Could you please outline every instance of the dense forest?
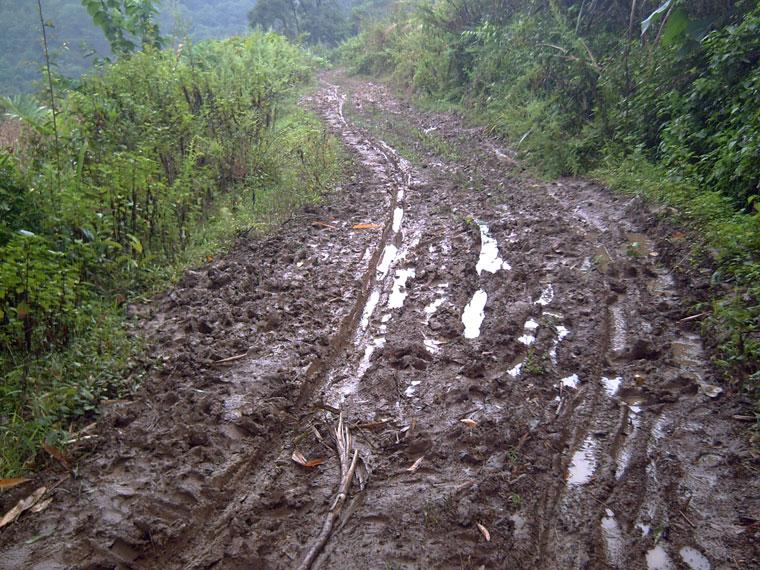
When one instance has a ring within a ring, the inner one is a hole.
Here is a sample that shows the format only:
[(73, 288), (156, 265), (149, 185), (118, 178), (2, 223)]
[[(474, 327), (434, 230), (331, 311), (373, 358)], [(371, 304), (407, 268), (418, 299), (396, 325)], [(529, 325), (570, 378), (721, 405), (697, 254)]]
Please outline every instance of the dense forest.
[(248, 14), (250, 27), (276, 31), (284, 35), (292, 41), (302, 42), (312, 45), (333, 47), (357, 33), (363, 25), (373, 22), (383, 15), (388, 5), (387, 0), (366, 0), (360, 3), (353, 0), (310, 0), (295, 2), (276, 0), (259, 0)]

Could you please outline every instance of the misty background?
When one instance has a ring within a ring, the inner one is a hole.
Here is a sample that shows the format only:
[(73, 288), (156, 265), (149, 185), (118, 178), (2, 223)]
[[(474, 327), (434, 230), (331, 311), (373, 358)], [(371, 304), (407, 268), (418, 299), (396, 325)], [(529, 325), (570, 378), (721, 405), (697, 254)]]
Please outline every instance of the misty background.
[[(253, 28), (276, 31), (296, 43), (334, 47), (358, 32), (363, 21), (376, 17), (387, 7), (389, 0), (155, 0), (159, 12), (156, 20), (167, 47), (189, 38), (194, 42), (211, 39), (221, 39), (246, 33)], [(93, 22), (80, 0), (43, 0), (42, 4), (53, 68), (59, 82), (77, 78), (97, 61), (111, 56), (108, 42), (103, 33)], [(0, 19), (5, 25), (0, 39), (0, 95), (12, 95), (36, 91), (42, 78), (43, 52), (40, 20), (36, 2), (28, 0), (0, 0)]]

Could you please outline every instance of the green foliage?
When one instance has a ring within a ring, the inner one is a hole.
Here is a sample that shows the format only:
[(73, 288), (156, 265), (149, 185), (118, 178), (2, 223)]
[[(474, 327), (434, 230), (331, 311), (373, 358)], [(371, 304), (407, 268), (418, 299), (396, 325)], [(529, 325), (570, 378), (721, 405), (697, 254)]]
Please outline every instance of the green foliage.
[(72, 337), (70, 344), (65, 351), (54, 351), (39, 359), (28, 359), (14, 366), (7, 362), (8, 355), (0, 352), (0, 363), (4, 372), (0, 388), (0, 472), (6, 475), (20, 474), (29, 469), (29, 461), (37, 452), (41, 441), (66, 438), (65, 428), (72, 419), (93, 416), (101, 400), (125, 397), (137, 386), (142, 377), (135, 360), (142, 348), (139, 338), (124, 327), (123, 317), (111, 306), (93, 302), (79, 309), (79, 326), (89, 332)]
[[(163, 284), (184, 266), (212, 253), (236, 231), (252, 227), (263, 230), (287, 217), (299, 204), (318, 200), (339, 176), (338, 147), (314, 118), (294, 108), (294, 99), (320, 62), (274, 33), (256, 33), (249, 36), (185, 46), (172, 51), (147, 50), (99, 67), (99, 74), (84, 78), (76, 88), (63, 91), (57, 104), (59, 139), (57, 146), (49, 127), (49, 111), (24, 99), (5, 101), (5, 109), (24, 124), (24, 143), (16, 154), (0, 153), (0, 333), (0, 441), (4, 457), (16, 457), (0, 465), (2, 472), (15, 472), (41, 438), (72, 418), (92, 414), (98, 400), (128, 390), (129, 360), (134, 349), (123, 334), (121, 307), (125, 299)], [(103, 337), (104, 321), (112, 334)]]
[(371, 15), (376, 13), (385, 5), (387, 0), (371, 0), (360, 2), (353, 0), (258, 0), (248, 14), (249, 25), (254, 29), (272, 30), (282, 34), (294, 41), (304, 41), (313, 45), (334, 46), (356, 32), (358, 23)]
[(14, 229), (24, 229), (28, 231), (37, 231), (40, 225), (39, 212), (36, 208), (31, 207), (34, 201), (28, 194), (25, 186), (15, 166), (12, 156), (0, 149), (0, 218), (3, 222), (0, 226), (0, 247), (4, 246), (14, 235)]
[(24, 353), (36, 355), (69, 342), (69, 335), (75, 324), (76, 307), (83, 299), (86, 291), (80, 280), (80, 266), (61, 252), (52, 250), (46, 240), (26, 230), (20, 230), (0, 251), (3, 261), (0, 267), (0, 348), (6, 354)]
[(82, 4), (86, 9), (93, 21), (104, 33), (113, 52), (118, 55), (125, 55), (133, 52), (138, 47), (135, 41), (139, 41), (143, 49), (147, 47), (160, 48), (163, 42), (154, 19), (158, 12), (152, 0), (81, 0)]
[(710, 33), (702, 41), (706, 65), (696, 76), (687, 90), (681, 93), (670, 93), (668, 99), (672, 119), (663, 126), (661, 152), (663, 163), (686, 172), (689, 177), (730, 197), (740, 209), (751, 205), (747, 202), (760, 194), (760, 80), (760, 6), (739, 23)]

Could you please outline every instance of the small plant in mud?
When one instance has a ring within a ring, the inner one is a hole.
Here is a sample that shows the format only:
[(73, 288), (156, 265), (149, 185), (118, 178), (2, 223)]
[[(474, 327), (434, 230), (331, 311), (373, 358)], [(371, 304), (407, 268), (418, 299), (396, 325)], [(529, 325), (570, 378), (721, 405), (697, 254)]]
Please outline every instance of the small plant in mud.
[(476, 223), (474, 218), (471, 216), (469, 215), (464, 218), (464, 222), (467, 226), (471, 226), (475, 224)]
[(514, 467), (520, 463), (520, 454), (518, 449), (514, 447), (510, 447), (506, 452), (506, 459), (510, 466)]
[(441, 526), (445, 520), (454, 520), (456, 515), (457, 503), (456, 499), (454, 495), (449, 494), (440, 499), (426, 502), (423, 508), (423, 526), (428, 529), (436, 528)]
[(546, 359), (544, 354), (539, 352), (534, 349), (529, 349), (524, 364), (524, 370), (530, 374), (540, 376), (546, 374)]
[(421, 130), (413, 126), (410, 131), (413, 135), (422, 145), (425, 149), (442, 158), (453, 162), (459, 160), (460, 156), (456, 148), (447, 141), (441, 136), (431, 131)]
[(428, 505), (423, 511), (423, 524), (425, 528), (430, 529), (440, 526), (440, 519), (437, 512), (438, 509), (433, 505)]
[(520, 494), (516, 493), (511, 493), (509, 496), (509, 501), (513, 506), (517, 508), (521, 507), (523, 500), (522, 496)]
[(628, 244), (626, 252), (629, 257), (637, 259), (643, 257), (642, 248), (642, 244), (639, 242), (632, 242)]

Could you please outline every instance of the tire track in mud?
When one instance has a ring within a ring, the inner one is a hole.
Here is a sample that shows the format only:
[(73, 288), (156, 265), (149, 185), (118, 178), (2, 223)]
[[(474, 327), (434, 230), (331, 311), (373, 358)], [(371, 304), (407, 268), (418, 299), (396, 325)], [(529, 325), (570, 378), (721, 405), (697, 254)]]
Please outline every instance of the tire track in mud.
[[(104, 421), (118, 428), (128, 425), (135, 437), (117, 428), (100, 452), (108, 456), (111, 442), (128, 454), (81, 467), (83, 486), (92, 499), (52, 525), (62, 542), (51, 548), (30, 547), (22, 543), (0, 551), (0, 561), (14, 561), (11, 565), (43, 568), (121, 566), (133, 568), (173, 568), (274, 566), (289, 567), (318, 525), (333, 489), (335, 468), (330, 461), (317, 476), (293, 469), (289, 452), (302, 434), (304, 417), (312, 427), (312, 397), (356, 330), (388, 241), (396, 234), (394, 213), (409, 181), (401, 170), (403, 162), (387, 145), (373, 145), (341, 125), (348, 146), (364, 159), (358, 166), (359, 178), (352, 184), (357, 193), (335, 196), (338, 218), (321, 221), (318, 215), (330, 215), (333, 207), (306, 213), (306, 228), (294, 227), (303, 217), (261, 244), (238, 244), (242, 252), (232, 252), (233, 262), (212, 263), (207, 275), (190, 271), (177, 292), (170, 293), (146, 328), (165, 345), (169, 385), (162, 379), (134, 403), (128, 404)], [(180, 382), (180, 392), (194, 394), (214, 419), (190, 414), (193, 425), (186, 427), (182, 417), (176, 426), (169, 415), (139, 419), (139, 410), (159, 402), (182, 409), (184, 403), (172, 387)], [(326, 296), (317, 284), (315, 298), (340, 306), (318, 324), (305, 309), (303, 284), (309, 275), (325, 282)], [(208, 315), (217, 310), (229, 311), (236, 322), (230, 333), (261, 319), (231, 344), (199, 349), (216, 329), (232, 326), (229, 316)], [(234, 362), (228, 372), (218, 373), (212, 362), (247, 347), (248, 357)], [(183, 456), (182, 431), (189, 428), (191, 450), (213, 449), (218, 455), (210, 462), (202, 450), (199, 457)], [(327, 115), (341, 117), (340, 102), (329, 99), (329, 88), (315, 104), (324, 104)], [(301, 513), (297, 526), (284, 533), (279, 527), (289, 508)], [(383, 232), (352, 230), (353, 223), (382, 221)], [(163, 438), (174, 447), (174, 463), (167, 467), (168, 450), (154, 440)], [(230, 306), (213, 307), (220, 295), (229, 299)], [(261, 261), (259, 248), (271, 271), (251, 265)], [(286, 479), (297, 492), (283, 494), (282, 484)], [(138, 466), (146, 471), (135, 481), (128, 480)], [(319, 492), (309, 491), (314, 479), (318, 481)], [(59, 511), (72, 507), (62, 501)], [(184, 345), (178, 354), (171, 345)]]
[[(337, 333), (331, 337), (324, 357), (313, 360), (308, 367), (299, 390), (293, 414), (301, 418), (313, 414), (312, 406), (315, 391), (324, 387), (339, 356), (353, 351), (350, 340), (355, 334), (374, 292), (382, 290), (387, 283), (387, 272), (380, 267), (390, 251), (395, 251), (401, 241), (394, 214), (412, 182), (405, 162), (388, 146), (381, 142), (375, 144), (353, 131), (344, 119), (342, 110), (344, 98), (340, 97), (337, 87), (329, 85), (314, 98), (328, 104), (322, 110), (326, 118), (342, 125), (338, 130), (346, 146), (359, 157), (362, 165), (372, 173), (372, 183), (385, 189), (387, 196), (384, 204), (380, 204), (380, 218), (371, 220), (370, 225), (382, 221), (381, 236), (366, 247), (362, 260), (369, 258), (366, 264), (362, 264), (353, 295), (353, 304), (340, 322)], [(194, 532), (184, 533), (179, 542), (168, 550), (183, 553), (183, 558), (190, 560), (182, 567), (189, 568), (203, 567), (212, 559), (211, 552), (217, 546), (214, 540), (204, 544), (202, 537), (206, 533), (216, 537), (224, 536), (224, 531), (239, 515), (256, 511), (255, 502), (263, 496), (276, 496), (282, 490), (282, 481), (271, 475), (269, 466), (288, 462), (293, 443), (302, 435), (303, 428), (278, 432), (265, 448), (259, 448), (256, 454), (241, 459), (237, 472), (224, 480), (224, 486), (237, 490), (222, 513), (215, 513), (211, 527), (205, 525)], [(310, 512), (298, 522), (306, 534), (318, 531), (321, 521), (321, 512)], [(270, 564), (286, 567), (300, 555), (294, 550), (267, 557)], [(163, 544), (159, 556), (149, 556), (151, 563), (172, 564), (175, 554), (165, 558), (162, 553), (168, 549)], [(264, 520), (253, 523), (253, 531), (262, 526), (266, 529), (268, 516), (264, 515)], [(199, 518), (206, 519), (212, 513), (204, 512)], [(257, 490), (256, 496), (249, 492), (252, 488)], [(276, 513), (272, 518), (276, 520), (282, 515)]]
[[(711, 559), (728, 561), (753, 553), (734, 542), (738, 557), (716, 541), (722, 530), (735, 532), (743, 494), (740, 484), (723, 491), (718, 515), (702, 526), (692, 520), (705, 512), (685, 514), (697, 485), (687, 471), (699, 472), (700, 443), (686, 436), (673, 443), (670, 432), (697, 412), (703, 420), (715, 394), (699, 340), (680, 319), (688, 315), (669, 272), (659, 265), (654, 243), (641, 232), (642, 207), (636, 200), (627, 203), (585, 183), (538, 184), (495, 174), (515, 163), (491, 141), (468, 136), (467, 164), (450, 164), (433, 153), (423, 167), (429, 180), (425, 189), (437, 206), (445, 205), (449, 228), (436, 223), (436, 210), (420, 196), (411, 213), (423, 212), (421, 244), (432, 242), (423, 230), (430, 227), (439, 243), (451, 243), (457, 233), (464, 251), (485, 250), (486, 238), (453, 222), (451, 215), (492, 225), (499, 251), (514, 265), (486, 280), (472, 278), (474, 258), (456, 270), (426, 275), (431, 263), (446, 267), (432, 252), (417, 248), (411, 257), (415, 270), (407, 284), (409, 300), (392, 319), (383, 314), (377, 327), (384, 336), (349, 407), (368, 424), (388, 426), (381, 434), (363, 434), (374, 477), (361, 503), (327, 552), (331, 564), (371, 564), (380, 560), (399, 566), (589, 568), (707, 568)], [(403, 139), (404, 121), (427, 135), (441, 124), (426, 124), (377, 86), (343, 81), (355, 95), (354, 115), (388, 123), (386, 129)], [(480, 290), (485, 296), (484, 333), (468, 335), (458, 320)], [(450, 310), (442, 328), (448, 337), (442, 345), (430, 345), (427, 329), (441, 307)], [(457, 424), (458, 419), (476, 415), (483, 439)], [(491, 544), (478, 544), (477, 521), (491, 528)], [(500, 454), (507, 443), (507, 457), (524, 452), (524, 462), (506, 466)], [(464, 130), (454, 125), (446, 135), (450, 144), (460, 144)], [(523, 295), (492, 289), (500, 276)], [(477, 197), (466, 184), (490, 177)], [(546, 357), (543, 372), (532, 360), (541, 351)], [(504, 381), (530, 382), (521, 388), (504, 388)], [(450, 293), (457, 279), (470, 293)], [(500, 402), (509, 404), (512, 417), (488, 417), (505, 413)], [(544, 401), (545, 413), (530, 409), (532, 402)], [(685, 468), (671, 460), (676, 454), (688, 460)], [(420, 394), (437, 381), (433, 398)], [(407, 148), (420, 148), (407, 134)], [(501, 330), (493, 328), (493, 319), (504, 321)], [(709, 431), (726, 431), (714, 422)], [(723, 476), (740, 473), (729, 466)], [(406, 466), (420, 465), (411, 476)]]
[[(150, 310), (144, 325), (166, 367), (132, 403), (117, 404), (101, 421), (100, 438), (80, 467), (80, 479), (63, 486), (49, 510), (22, 520), (1, 536), (0, 566), (42, 568), (292, 568), (317, 533), (332, 500), (339, 472), (324, 436), (340, 407), (351, 426), (363, 463), (342, 518), (314, 568), (735, 568), (760, 564), (746, 521), (760, 518), (758, 482), (746, 467), (747, 447), (731, 417), (736, 405), (716, 392), (710, 367), (683, 300), (684, 282), (665, 267), (669, 244), (645, 207), (581, 181), (538, 182), (520, 173), (511, 152), (449, 115), (421, 113), (392, 97), (384, 87), (332, 73), (305, 103), (316, 109), (355, 159), (353, 178), (324, 205), (306, 209), (269, 238), (243, 239), (228, 257), (191, 272)], [(305, 470), (290, 460), (292, 450), (328, 461), (315, 470)], [(352, 229), (357, 222), (382, 226), (368, 231)], [(246, 353), (226, 366), (214, 361)]]

